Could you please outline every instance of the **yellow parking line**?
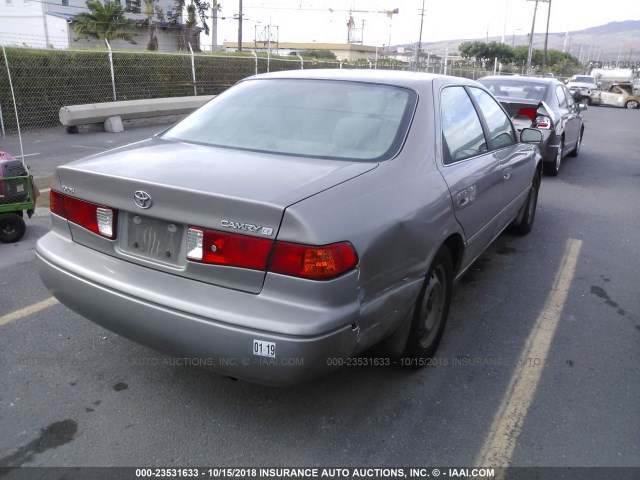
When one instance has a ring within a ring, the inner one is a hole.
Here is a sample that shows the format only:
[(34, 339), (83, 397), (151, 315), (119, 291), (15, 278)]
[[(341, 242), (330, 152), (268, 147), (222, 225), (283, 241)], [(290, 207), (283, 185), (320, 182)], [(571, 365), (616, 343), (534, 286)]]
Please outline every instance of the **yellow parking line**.
[(38, 312), (49, 307), (59, 303), (55, 298), (51, 297), (38, 303), (36, 303), (19, 310), (15, 311), (4, 316), (0, 317), (0, 326), (4, 325), (10, 322)]
[(476, 460), (476, 465), (484, 467), (505, 467), (509, 465), (514, 450), (543, 371), (553, 338), (559, 322), (575, 272), (577, 261), (582, 245), (582, 240), (568, 239), (561, 266), (556, 276), (551, 293), (528, 338), (501, 405), (496, 414), (482, 449)]

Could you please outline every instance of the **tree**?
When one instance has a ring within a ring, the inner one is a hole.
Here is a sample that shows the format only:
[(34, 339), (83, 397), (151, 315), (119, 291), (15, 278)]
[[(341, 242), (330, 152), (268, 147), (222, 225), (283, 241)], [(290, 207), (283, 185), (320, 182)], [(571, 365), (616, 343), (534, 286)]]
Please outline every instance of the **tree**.
[(148, 26), (150, 37), (147, 46), (147, 50), (152, 51), (158, 51), (157, 27), (153, 23), (153, 16), (155, 14), (160, 22), (165, 22), (165, 17), (162, 8), (155, 4), (156, 0), (144, 0), (144, 13), (147, 18), (137, 24), (143, 26)]
[(135, 45), (134, 21), (125, 18), (125, 12), (122, 6), (114, 2), (110, 2), (103, 5), (99, 0), (87, 0), (86, 5), (89, 11), (80, 13), (75, 15), (73, 21), (73, 28), (74, 32), (84, 38), (92, 38), (110, 41), (117, 39), (121, 39), (129, 42)]
[(459, 51), (462, 56), (466, 58), (474, 57), (476, 60), (486, 62), (491, 62), (497, 57), (499, 62), (504, 63), (508, 63), (512, 61), (513, 55), (513, 48), (507, 45), (497, 42), (483, 42), (476, 41), (472, 42), (464, 42), (460, 44)]
[[(208, 17), (207, 13), (210, 8), (210, 4), (203, 0), (175, 0), (173, 12), (170, 17), (171, 24), (179, 24), (183, 10), (187, 9), (188, 18), (186, 24), (188, 28), (195, 27), (195, 21), (196, 13), (199, 18), (201, 23), (200, 27), (204, 30), (205, 34), (209, 35), (209, 27), (207, 23)], [(188, 23), (193, 19), (193, 24), (188, 26)]]
[(304, 56), (310, 57), (323, 60), (338, 60), (334, 52), (330, 50), (317, 49), (315, 50), (308, 50), (303, 52)]

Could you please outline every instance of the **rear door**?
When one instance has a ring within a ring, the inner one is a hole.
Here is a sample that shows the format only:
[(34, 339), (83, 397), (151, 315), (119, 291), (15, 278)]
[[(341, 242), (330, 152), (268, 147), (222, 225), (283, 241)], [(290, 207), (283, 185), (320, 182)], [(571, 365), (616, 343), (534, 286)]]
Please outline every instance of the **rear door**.
[[(496, 232), (496, 222), (501, 209), (503, 180), (500, 161), (494, 153), (490, 152), (482, 125), (473, 103), (463, 85), (451, 85), (434, 92), (440, 103), (439, 115), (442, 144), (441, 162), (438, 166), (449, 188), (456, 218), (463, 228), (468, 243), (465, 262), (474, 259), (494, 237)], [(439, 88), (438, 84), (434, 81), (434, 88)]]
[(523, 148), (517, 143), (515, 130), (508, 116), (500, 106), (497, 101), (482, 89), (474, 87), (467, 87), (481, 114), (480, 120), (484, 120), (490, 147), (499, 161), (503, 181), (502, 200), (503, 213), (498, 225), (500, 229), (506, 226), (517, 213), (523, 202), (533, 178), (533, 153), (530, 147)]
[(564, 142), (565, 142), (564, 146), (565, 152), (573, 148), (577, 141), (579, 129), (577, 118), (577, 110), (570, 105), (570, 99), (572, 103), (573, 101), (567, 89), (562, 85), (558, 84), (555, 88), (555, 92), (558, 102), (558, 111), (565, 137)]

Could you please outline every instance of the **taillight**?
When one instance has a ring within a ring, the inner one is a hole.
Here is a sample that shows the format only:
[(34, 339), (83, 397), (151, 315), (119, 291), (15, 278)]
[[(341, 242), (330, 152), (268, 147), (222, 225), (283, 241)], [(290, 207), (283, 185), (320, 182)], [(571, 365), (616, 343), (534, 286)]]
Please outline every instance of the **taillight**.
[(523, 107), (517, 112), (516, 116), (521, 116), (519, 115), (525, 116), (531, 119), (532, 123), (533, 122), (537, 114), (537, 107)]
[(535, 118), (535, 127), (541, 129), (545, 129), (549, 130), (554, 128), (552, 120), (548, 117), (546, 116), (540, 115)]
[(273, 241), (265, 239), (230, 233), (216, 231), (195, 227), (189, 227), (187, 234), (187, 259), (198, 262), (261, 270), (265, 270)]
[[(238, 234), (217, 231), (191, 226), (187, 232), (187, 259), (195, 262), (259, 270), (264, 271), (268, 270), (275, 273), (318, 280), (324, 280), (336, 277), (354, 268), (358, 262), (358, 257), (352, 245), (346, 242), (323, 246), (309, 246), (284, 242), (280, 242)], [(271, 263), (268, 262), (271, 253)]]
[(329, 279), (340, 275), (354, 268), (358, 262), (358, 257), (352, 245), (346, 242), (323, 246), (310, 246), (281, 242), (277, 242), (275, 247), (269, 270), (276, 273), (318, 280)]
[(55, 214), (60, 216), (66, 218), (66, 215), (64, 207), (64, 195), (54, 190), (50, 190), (50, 211)]
[(107, 207), (64, 195), (58, 191), (51, 190), (50, 195), (50, 208), (51, 212), (64, 218), (71, 222), (76, 224), (106, 238), (112, 239), (116, 239), (117, 214), (117, 210)]

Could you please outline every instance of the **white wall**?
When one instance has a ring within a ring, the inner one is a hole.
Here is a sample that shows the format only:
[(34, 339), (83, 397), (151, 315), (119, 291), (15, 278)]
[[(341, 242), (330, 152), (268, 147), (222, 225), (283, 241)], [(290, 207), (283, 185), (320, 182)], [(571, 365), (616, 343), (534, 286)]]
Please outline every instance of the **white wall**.
[(25, 0), (0, 0), (0, 18), (2, 19), (0, 29), (0, 44), (11, 46), (24, 46), (46, 48), (42, 3)]

